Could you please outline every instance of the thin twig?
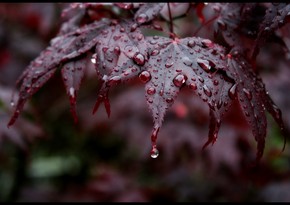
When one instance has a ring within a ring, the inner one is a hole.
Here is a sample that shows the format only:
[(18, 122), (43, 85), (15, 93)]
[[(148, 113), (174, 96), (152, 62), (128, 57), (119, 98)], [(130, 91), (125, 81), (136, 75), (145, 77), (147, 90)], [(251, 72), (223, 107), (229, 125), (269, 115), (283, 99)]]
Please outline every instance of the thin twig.
[(173, 23), (172, 15), (171, 14), (170, 3), (167, 3), (168, 11), (170, 22), (170, 27), (169, 27), (171, 35), (169, 36), (171, 37), (175, 36), (174, 32)]
[(198, 29), (197, 29), (193, 35), (194, 36), (196, 36), (199, 31), (205, 26), (212, 22), (213, 21), (218, 18), (218, 16), (214, 16), (214, 17), (210, 19), (203, 24), (200, 25)]

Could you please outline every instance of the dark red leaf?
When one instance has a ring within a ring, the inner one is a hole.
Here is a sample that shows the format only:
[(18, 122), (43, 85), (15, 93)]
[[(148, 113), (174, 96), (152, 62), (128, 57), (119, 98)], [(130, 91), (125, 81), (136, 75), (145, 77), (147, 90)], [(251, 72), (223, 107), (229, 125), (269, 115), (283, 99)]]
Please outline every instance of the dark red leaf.
[[(226, 74), (226, 62), (224, 61), (223, 48), (206, 39), (197, 38), (171, 39), (164, 37), (156, 37), (147, 37), (150, 57), (148, 63), (144, 64), (145, 71), (141, 74), (148, 77), (145, 87), (145, 93), (148, 105), (152, 113), (154, 122), (154, 127), (151, 138), (153, 138), (152, 143), (153, 150), (156, 146), (156, 139), (158, 131), (162, 124), (166, 111), (174, 102), (178, 93), (182, 87), (187, 86), (205, 102), (207, 102), (215, 117), (211, 123), (209, 135), (213, 135), (217, 136), (221, 118), (225, 111), (227, 110), (231, 100), (228, 93), (229, 90), (233, 84), (233, 80)], [(210, 141), (212, 141), (210, 136)]]
[(266, 11), (263, 22), (260, 24), (258, 36), (253, 47), (251, 55), (253, 59), (258, 55), (259, 49), (260, 46), (265, 43), (267, 38), (271, 37), (278, 28), (283, 26), (289, 21), (290, 17), (290, 5), (286, 3), (279, 3), (275, 4), (273, 3)]
[(135, 14), (135, 21), (139, 23), (139, 24), (143, 24), (148, 22), (152, 20), (157, 17), (162, 9), (166, 4), (167, 3), (147, 3), (143, 5), (139, 8), (139, 9)]
[(104, 82), (99, 92), (99, 94), (93, 113), (96, 112), (101, 102), (106, 99), (107, 111), (109, 110), (108, 94), (110, 87), (114, 86), (122, 82), (126, 82), (131, 79), (137, 76), (140, 72), (140, 66), (143, 66), (148, 59), (147, 54), (147, 48), (146, 44), (144, 40), (144, 36), (138, 27), (134, 22), (130, 21), (122, 21), (113, 25), (107, 29), (103, 30), (102, 34), (99, 36), (99, 40), (96, 46), (96, 53), (93, 55), (92, 62), (95, 63), (95, 67), (99, 76)]
[(85, 26), (72, 32), (59, 36), (51, 40), (49, 48), (47, 48), (33, 61), (30, 64), (20, 77), (17, 83), (18, 85), (21, 83), (19, 98), (16, 107), (15, 111), (8, 124), (9, 127), (14, 123), (28, 98), (32, 96), (38, 89), (50, 79), (58, 67), (67, 62), (84, 54), (89, 51), (92, 47), (96, 45), (97, 41), (97, 37), (104, 28), (108, 26), (109, 22), (107, 21), (99, 21)]
[(65, 64), (64, 65), (62, 69), (62, 76), (65, 86), (68, 95), (70, 99), (71, 107), (71, 111), (75, 121), (75, 123), (77, 123), (77, 119), (76, 108), (76, 101), (77, 93), (80, 87), (81, 82), (85, 71), (87, 62), (87, 58), (83, 58), (75, 61), (71, 61)]
[(281, 114), (278, 109), (269, 96), (266, 91), (265, 86), (262, 81), (253, 71), (252, 67), (246, 60), (243, 56), (236, 52), (234, 56), (229, 55), (228, 62), (229, 68), (233, 74), (234, 79), (237, 84), (237, 96), (242, 109), (245, 116), (248, 122), (252, 129), (253, 136), (257, 142), (257, 162), (262, 157), (264, 149), (267, 127), (267, 120), (265, 110), (267, 109), (279, 125), (283, 132), (284, 126), (282, 119)]

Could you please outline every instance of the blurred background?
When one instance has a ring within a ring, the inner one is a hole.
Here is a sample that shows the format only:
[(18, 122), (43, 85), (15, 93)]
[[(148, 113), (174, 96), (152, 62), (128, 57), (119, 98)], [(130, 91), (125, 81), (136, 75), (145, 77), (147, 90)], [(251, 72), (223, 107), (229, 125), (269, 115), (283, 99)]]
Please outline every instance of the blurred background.
[[(160, 154), (157, 159), (152, 159), (150, 155), (151, 143), (150, 138), (153, 122), (145, 100), (144, 86), (138, 79), (129, 84), (118, 86), (110, 92), (111, 117), (107, 118), (103, 105), (94, 116), (92, 112), (99, 87), (94, 69), (88, 69), (77, 99), (77, 113), (80, 121), (76, 125), (71, 114), (69, 101), (59, 72), (40, 89), (27, 103), (22, 114), (13, 126), (8, 129), (7, 124), (13, 112), (12, 99), (17, 99), (16, 81), (29, 62), (38, 56), (41, 51), (49, 45), (49, 41), (56, 35), (61, 24), (60, 15), (66, 4), (54, 3), (0, 3), (0, 202), (67, 202), (72, 201), (83, 202), (96, 201), (111, 202), (220, 202), (224, 201), (235, 202), (255, 202), (259, 201), (270, 202), (275, 201), (290, 202), (290, 152), (288, 143), (282, 153), (283, 138), (273, 119), (268, 115), (268, 131), (264, 155), (258, 167), (253, 166), (256, 153), (256, 143), (238, 105), (234, 105), (222, 124), (216, 143), (203, 151), (202, 146), (207, 140), (209, 117), (208, 105), (185, 89), (180, 94), (173, 107), (169, 109), (159, 133), (157, 143)], [(289, 60), (286, 59), (281, 48), (273, 43), (269, 43), (260, 52), (257, 63), (261, 68), (261, 76), (272, 98), (282, 111), (286, 126), (290, 128), (290, 78)], [(177, 20), (176, 25), (182, 25), (187, 28), (192, 26), (192, 18), (196, 23), (198, 16), (189, 16), (190, 21)], [(202, 37), (213, 38), (205, 28), (198, 33)], [(198, 22), (194, 29), (198, 29)]]

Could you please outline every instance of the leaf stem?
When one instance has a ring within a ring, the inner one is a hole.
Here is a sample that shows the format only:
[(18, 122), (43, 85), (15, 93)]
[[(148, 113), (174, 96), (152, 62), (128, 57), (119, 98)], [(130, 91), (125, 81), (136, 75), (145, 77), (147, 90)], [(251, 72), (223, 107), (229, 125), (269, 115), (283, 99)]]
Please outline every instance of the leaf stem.
[(168, 11), (170, 22), (169, 26), (170, 32), (170, 38), (173, 38), (174, 40), (175, 34), (174, 34), (173, 21), (170, 7), (170, 3), (167, 3)]
[(213, 21), (219, 17), (217, 16), (215, 16), (213, 17), (207, 21), (203, 24), (202, 23), (194, 33), (193, 36), (196, 36), (199, 31), (205, 26), (212, 22)]

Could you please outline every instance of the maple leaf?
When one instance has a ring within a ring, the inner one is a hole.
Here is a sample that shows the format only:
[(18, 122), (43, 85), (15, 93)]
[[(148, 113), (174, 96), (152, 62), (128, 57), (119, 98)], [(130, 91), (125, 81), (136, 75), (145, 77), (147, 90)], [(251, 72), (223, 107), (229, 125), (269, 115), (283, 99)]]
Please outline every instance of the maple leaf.
[[(198, 37), (176, 38), (172, 30), (171, 38), (156, 36), (144, 37), (140, 28), (152, 27), (158, 30), (152, 22), (168, 4), (162, 3), (151, 3), (134, 5), (130, 3), (114, 4), (120, 8), (132, 11), (132, 19), (112, 20), (104, 18), (100, 19), (94, 18), (84, 19), (89, 16), (87, 9), (93, 9), (104, 5), (96, 3), (77, 4), (66, 11), (69, 12), (75, 8), (79, 10), (78, 14), (64, 23), (56, 38), (52, 39), (49, 46), (30, 64), (20, 77), (17, 83), (20, 87), (19, 98), (14, 112), (9, 122), (8, 127), (14, 123), (28, 98), (32, 96), (40, 87), (50, 79), (58, 68), (62, 69), (62, 76), (67, 93), (70, 99), (71, 111), (76, 122), (76, 97), (82, 81), (87, 63), (91, 61), (94, 65), (101, 85), (93, 111), (95, 113), (103, 101), (108, 116), (110, 116), (109, 90), (120, 83), (126, 82), (138, 76), (145, 85), (145, 95), (149, 109), (153, 116), (153, 130), (151, 136), (152, 145), (151, 156), (155, 159), (158, 155), (156, 144), (157, 136), (167, 110), (174, 103), (180, 90), (187, 86), (209, 106), (210, 117), (208, 139), (203, 148), (214, 143), (217, 137), (223, 116), (229, 109), (234, 99), (238, 99), (251, 128), (258, 145), (257, 160), (261, 158), (265, 143), (267, 121), (265, 113), (266, 108), (283, 130), (284, 127), (280, 110), (276, 107), (266, 91), (263, 82), (253, 71), (252, 67), (241, 54), (241, 51), (232, 50), (230, 54), (226, 56), (226, 49), (208, 39), (203, 39)], [(229, 47), (239, 47), (244, 50), (242, 42), (238, 43), (241, 31), (247, 23), (239, 18), (240, 13), (244, 16), (250, 15), (246, 11), (253, 9), (256, 5), (240, 4), (214, 4), (216, 8), (212, 7), (220, 14), (217, 19), (217, 23)], [(282, 9), (284, 18), (288, 8)]]
[(152, 113), (154, 122), (154, 126), (151, 137), (152, 143), (152, 157), (157, 157), (158, 151), (156, 148), (156, 141), (158, 132), (161, 125), (166, 111), (173, 103), (176, 98), (178, 93), (182, 87), (187, 86), (205, 102), (207, 102), (213, 114), (210, 126), (209, 139), (205, 146), (210, 142), (214, 141), (212, 135), (216, 137), (219, 127), (221, 118), (229, 106), (231, 100), (228, 93), (233, 84), (233, 80), (226, 74), (226, 61), (224, 61), (224, 52), (223, 48), (206, 39), (197, 38), (171, 39), (165, 37), (156, 36), (145, 38), (149, 42), (148, 46), (150, 57), (148, 61), (144, 66), (145, 70), (139, 75), (147, 81), (145, 87), (148, 106)]
[[(66, 33), (62, 29), (59, 36), (51, 40), (50, 45), (34, 60), (30, 64), (22, 74), (18, 80), (17, 85), (21, 83), (19, 97), (14, 113), (9, 122), (7, 126), (11, 126), (14, 123), (28, 98), (32, 96), (35, 92), (51, 78), (55, 72), (57, 68), (62, 66), (72, 60), (75, 61), (81, 60), (86, 57), (85, 53), (89, 51), (92, 47), (96, 45), (97, 41), (96, 36), (101, 33), (104, 28), (108, 26), (110, 22), (105, 20), (90, 24), (71, 32)], [(72, 87), (77, 92), (79, 86), (78, 83)], [(70, 86), (68, 94), (73, 93), (73, 99), (75, 99), (75, 92), (70, 92), (71, 88)], [(72, 84), (72, 80), (69, 80), (66, 85)], [(67, 72), (62, 74), (66, 77)], [(72, 66), (67, 64), (66, 67), (70, 67)], [(82, 71), (78, 73), (82, 75)], [(71, 100), (71, 104), (74, 105), (74, 104)], [(71, 70), (75, 69), (69, 68)], [(64, 33), (64, 35), (60, 34)], [(78, 76), (75, 77), (79, 78)]]
[(286, 3), (272, 3), (271, 5), (266, 11), (263, 22), (261, 22), (258, 35), (252, 50), (252, 58), (254, 58), (258, 55), (259, 49), (260, 46), (265, 43), (267, 39), (271, 37), (277, 29), (283, 26), (287, 23), (288, 23), (290, 16), (290, 5)]
[(102, 81), (102, 86), (99, 92), (97, 100), (92, 113), (96, 112), (101, 102), (105, 102), (104, 103), (108, 116), (110, 116), (110, 106), (108, 98), (108, 93), (110, 88), (122, 82), (126, 82), (131, 79), (139, 75), (140, 70), (140, 66), (144, 65), (148, 58), (147, 53), (147, 48), (146, 43), (144, 40), (144, 36), (139, 29), (137, 24), (132, 21), (125, 21), (115, 22), (114, 26), (104, 30), (100, 36), (102, 40), (97, 43), (95, 53), (92, 58), (93, 63), (95, 63), (95, 67), (97, 71), (98, 75)]
[(209, 5), (218, 15), (215, 21), (215, 23), (214, 27), (215, 33), (221, 32), (222, 35), (225, 40), (229, 45), (230, 46), (234, 46), (240, 43), (237, 41), (239, 38), (238, 33), (235, 32), (238, 28), (241, 21), (240, 15), (244, 4), (240, 3), (215, 3)]
[[(284, 134), (284, 124), (282, 118), (281, 112), (275, 104), (267, 93), (265, 86), (261, 79), (257, 74), (253, 72), (253, 69), (251, 65), (242, 55), (240, 51), (236, 50), (232, 50), (228, 57), (228, 65), (231, 72), (236, 83), (235, 88), (232, 93), (234, 98), (237, 98), (241, 106), (243, 112), (248, 122), (252, 129), (253, 136), (257, 142), (257, 155), (256, 160), (259, 161), (263, 154), (264, 149), (265, 145), (265, 141), (267, 128), (267, 120), (265, 111), (267, 110), (272, 116), (280, 127), (283, 134)], [(284, 135), (284, 140), (286, 140), (286, 136)], [(284, 147), (286, 142), (284, 141)]]
[(143, 24), (148, 22), (152, 20), (158, 16), (162, 9), (166, 4), (167, 3), (147, 3), (143, 5), (142, 5), (137, 12), (136, 12), (134, 17), (136, 22), (140, 23), (138, 24)]

